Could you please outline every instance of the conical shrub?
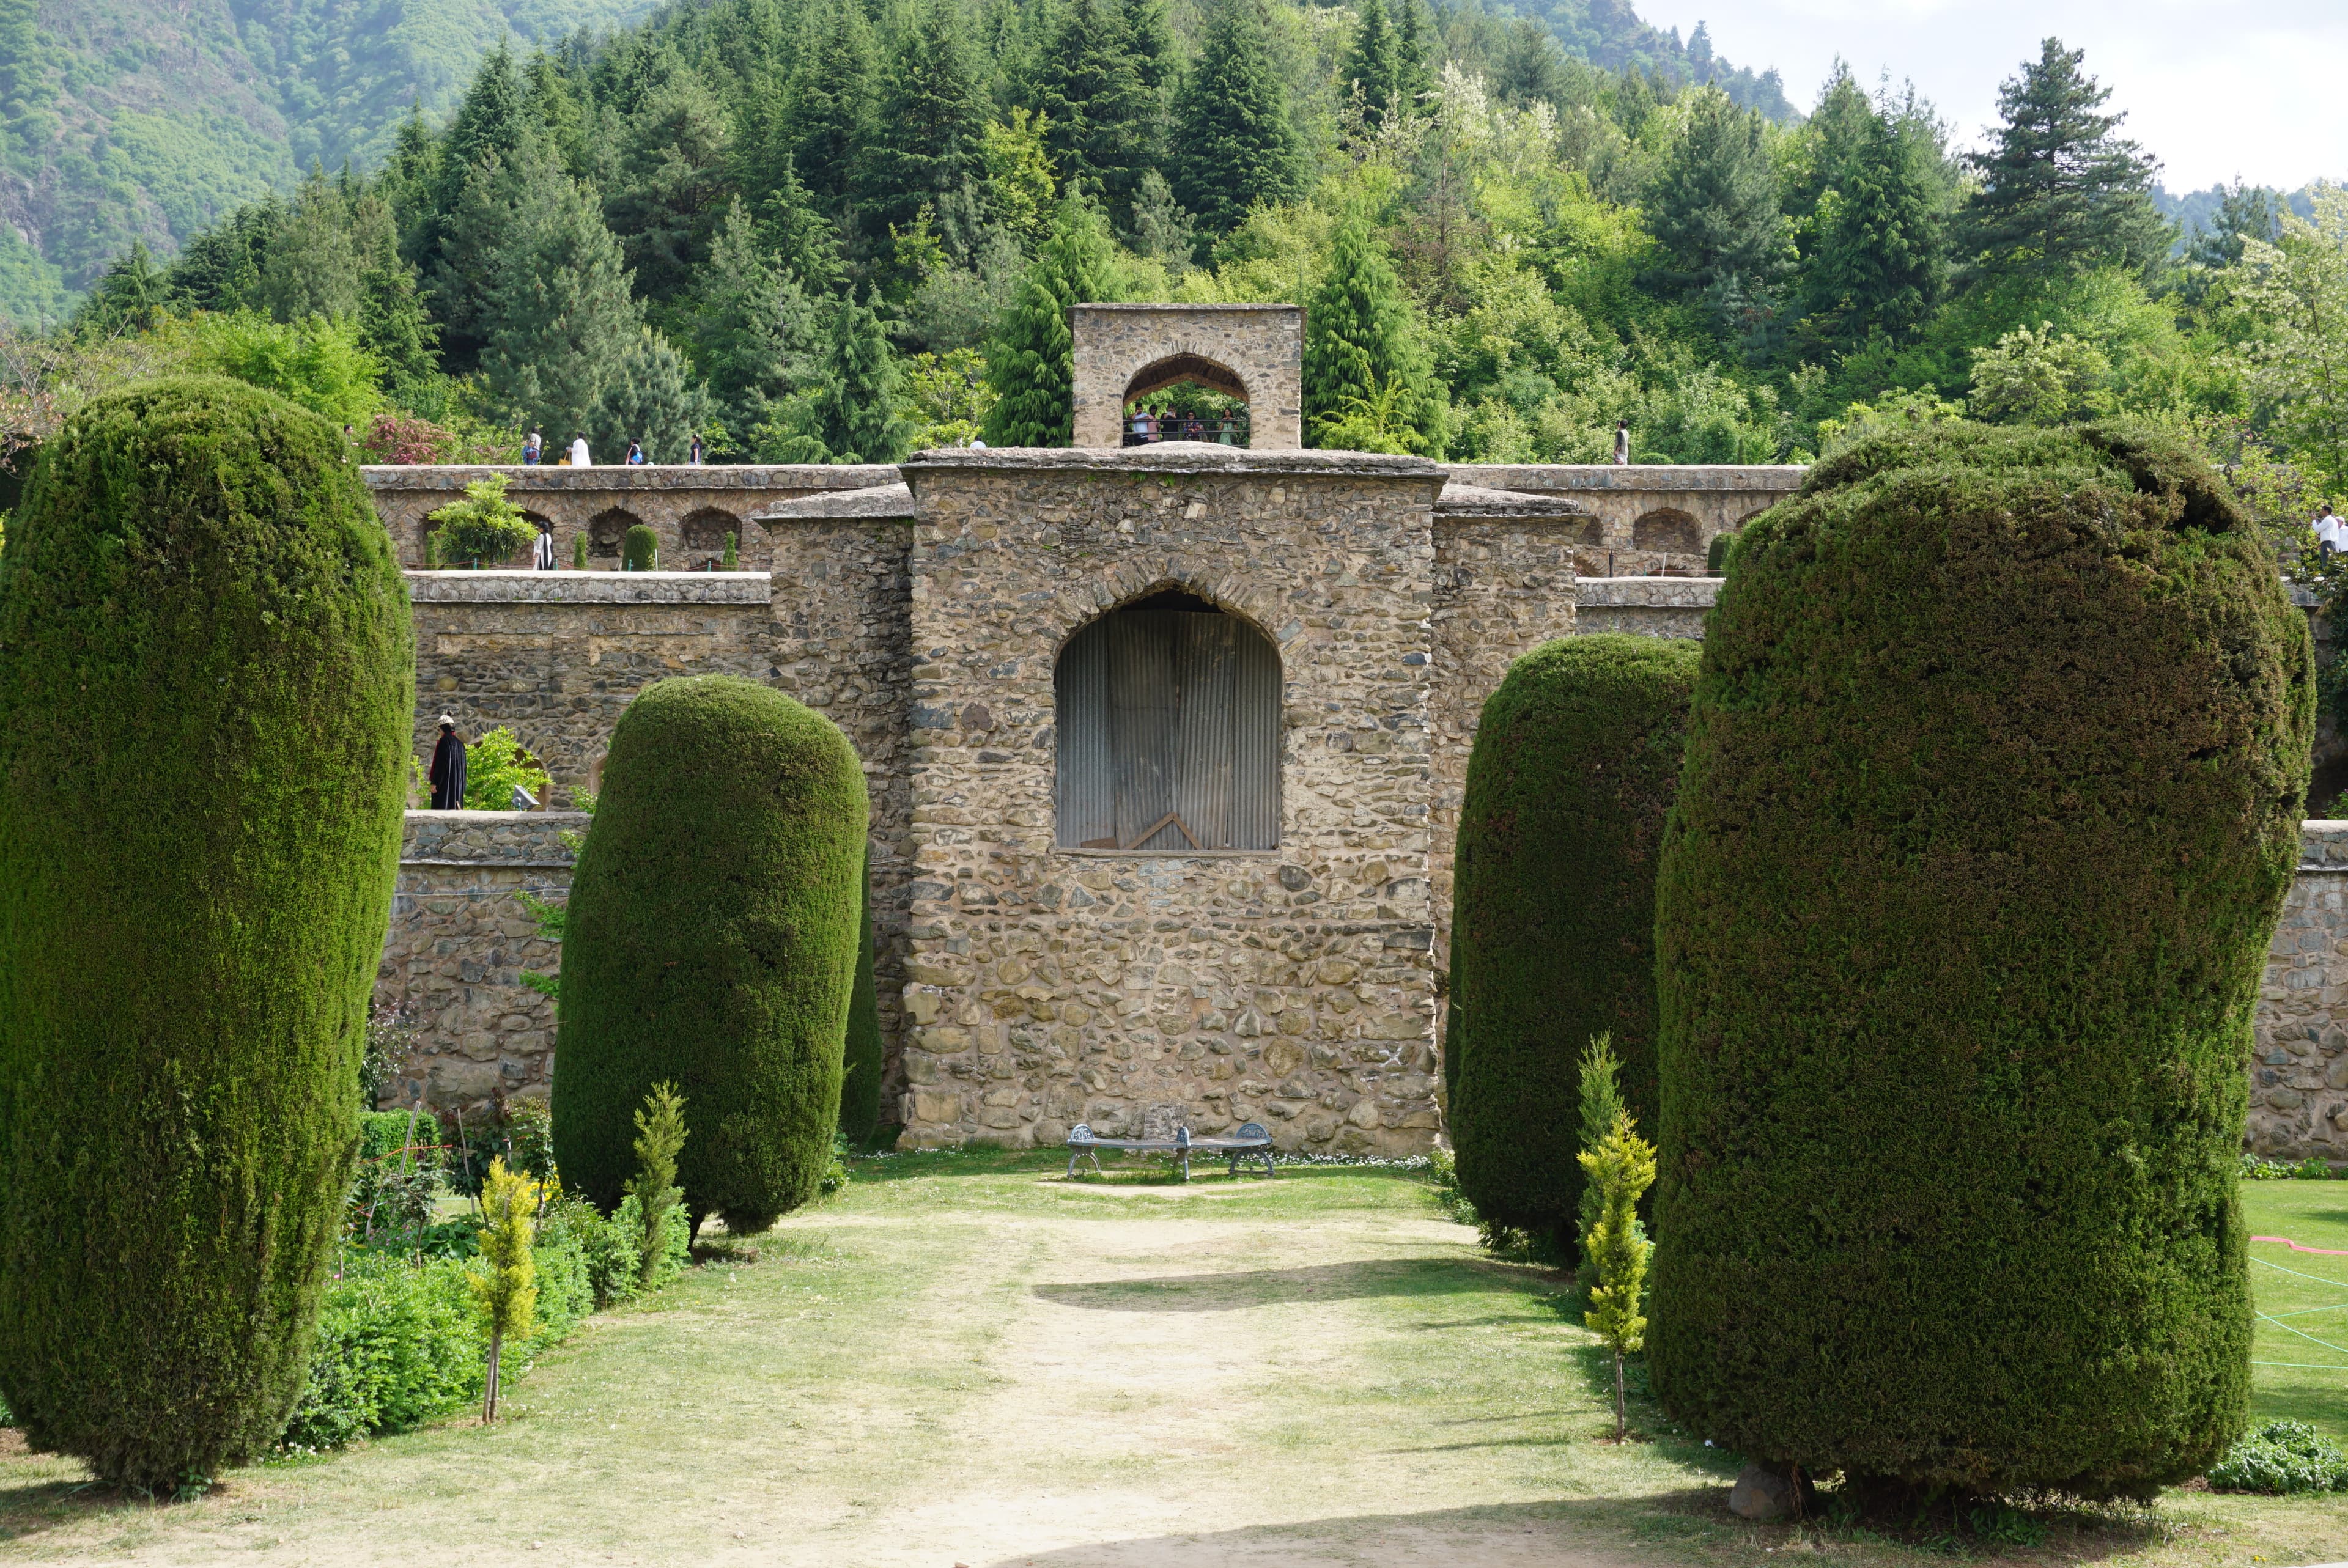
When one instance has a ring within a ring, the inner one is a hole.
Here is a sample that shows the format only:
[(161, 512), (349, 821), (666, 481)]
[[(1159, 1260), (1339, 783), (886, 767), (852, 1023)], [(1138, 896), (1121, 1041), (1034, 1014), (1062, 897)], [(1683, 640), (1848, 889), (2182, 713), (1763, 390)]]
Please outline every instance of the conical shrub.
[(2313, 717), (2311, 639), (2251, 527), (2206, 467), (2160, 440), (2093, 429), (2022, 432), (1955, 425), (1883, 437), (1814, 469), (1801, 492), (1748, 526), (1709, 626), (1657, 896), (1663, 1124), (1651, 1356), (1653, 1389), (1670, 1414), (1749, 1459), (1930, 1489), (2138, 1493), (2200, 1472), (2243, 1426), (2250, 1341), (2243, 1225), (2234, 1195), (2253, 1018), (2266, 947), (2293, 873)]
[(829, 1164), (841, 1092), (843, 1050), (856, 968), (868, 804), (858, 756), (836, 725), (781, 692), (734, 676), (695, 676), (654, 683), (634, 699), (615, 726), (596, 811), (578, 859), (566, 916), (552, 1104), (557, 1160), (565, 1180), (608, 1211), (619, 1203), (634, 1166), (633, 1114), (655, 1082), (669, 1081), (685, 1099), (687, 1135), (677, 1174), (694, 1220), (716, 1212), (736, 1232), (757, 1231), (813, 1196)]
[(411, 613), (392, 544), (331, 425), (277, 396), (227, 380), (180, 378), (103, 396), (72, 416), (48, 446), (9, 526), (0, 576), (0, 1391), (35, 1447), (82, 1457), (107, 1481), (168, 1491), (255, 1456), (276, 1440), (300, 1392), (357, 1137), (355, 1081), (398, 857), (414, 697)]
[(1518, 660), (1483, 708), (1468, 766), (1456, 859), (1450, 999), (1444, 1063), (1450, 1081), (1449, 1121), (1461, 1188), (1486, 1219), (1571, 1241), (1583, 1179), (1580, 1162), (1577, 1061), (1594, 1036), (1610, 1034), (1622, 1062), (1619, 1084), (1641, 1130), (1653, 1130), (1657, 1117), (1653, 948), (1655, 872), (1667, 811), (1679, 778), (1684, 728), (1701, 651), (1695, 641), (1603, 633), (1551, 641)]

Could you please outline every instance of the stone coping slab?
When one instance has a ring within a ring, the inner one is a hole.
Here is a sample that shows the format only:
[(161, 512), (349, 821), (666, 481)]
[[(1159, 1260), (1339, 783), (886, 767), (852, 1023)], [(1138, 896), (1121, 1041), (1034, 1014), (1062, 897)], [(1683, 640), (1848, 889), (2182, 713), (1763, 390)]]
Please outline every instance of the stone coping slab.
[(1626, 490), (1653, 492), (1742, 491), (1787, 494), (1798, 488), (1807, 473), (1807, 466), (1794, 465), (1449, 465), (1446, 470), (1456, 482), (1508, 489), (1537, 491), (1572, 490)]
[(2348, 873), (2348, 820), (2332, 819), (2308, 819), (2301, 825), (2301, 846), (2299, 870), (2302, 872)]
[(1592, 515), (1588, 507), (1564, 495), (1496, 489), (1453, 480), (1447, 483), (1435, 503), (1437, 517), (1448, 519), (1568, 518), (1584, 520)]
[(910, 520), (917, 517), (919, 509), (908, 483), (899, 483), (795, 498), (776, 503), (751, 514), (749, 521), (760, 522), (838, 519)]
[(507, 477), (510, 493), (553, 491), (655, 490), (660, 491), (804, 489), (851, 489), (895, 483), (900, 477), (894, 465), (599, 465), (582, 468), (549, 465), (365, 465), (359, 469), (364, 481), (376, 490), (462, 490), (465, 485), (498, 475)]
[(1028, 473), (1095, 472), (1284, 477), (1387, 477), (1440, 481), (1442, 466), (1424, 457), (1298, 448), (1252, 449), (1204, 442), (1163, 442), (1131, 447), (1027, 447), (932, 449), (916, 454), (901, 466), (907, 479), (916, 486), (928, 473), (948, 471)]
[(1665, 608), (1711, 608), (1716, 601), (1723, 578), (1627, 577), (1623, 578), (1576, 578), (1575, 600), (1579, 607)]
[(412, 601), (422, 603), (695, 604), (765, 605), (771, 602), (771, 574), (765, 572), (699, 572), (496, 569), (492, 570), (406, 570)]

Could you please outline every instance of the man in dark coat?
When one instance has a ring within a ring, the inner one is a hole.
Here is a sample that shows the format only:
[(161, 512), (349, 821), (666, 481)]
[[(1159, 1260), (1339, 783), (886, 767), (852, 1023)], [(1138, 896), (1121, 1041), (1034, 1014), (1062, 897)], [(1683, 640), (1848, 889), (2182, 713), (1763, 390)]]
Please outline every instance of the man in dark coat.
[(444, 712), (438, 719), (439, 733), (428, 775), (431, 810), (462, 810), (465, 803), (467, 753), (464, 743), (457, 735), (454, 717)]

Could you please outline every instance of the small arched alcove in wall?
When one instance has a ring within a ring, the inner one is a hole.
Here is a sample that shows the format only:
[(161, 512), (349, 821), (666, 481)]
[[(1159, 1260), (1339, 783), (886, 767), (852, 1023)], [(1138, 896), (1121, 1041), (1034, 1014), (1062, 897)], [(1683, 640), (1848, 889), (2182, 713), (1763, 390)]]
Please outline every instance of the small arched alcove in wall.
[(623, 543), (629, 528), (637, 525), (639, 520), (633, 514), (622, 507), (612, 507), (593, 517), (589, 522), (590, 555), (600, 558), (616, 558), (621, 554)]
[(1280, 822), (1280, 659), (1275, 646), (1256, 626), (1189, 592), (1171, 588), (1132, 600), (1081, 628), (1062, 649), (1055, 671), (1057, 746), (1056, 785), (1056, 842), (1063, 848), (1181, 854), (1195, 850), (1269, 850), (1278, 847)]
[(1694, 517), (1678, 508), (1664, 507), (1649, 512), (1635, 519), (1632, 529), (1632, 548), (1674, 554), (1701, 555), (1705, 550), (1701, 528)]
[(681, 521), (682, 544), (687, 551), (721, 552), (728, 534), (739, 540), (742, 526), (740, 520), (729, 512), (714, 507), (701, 508), (688, 515)]

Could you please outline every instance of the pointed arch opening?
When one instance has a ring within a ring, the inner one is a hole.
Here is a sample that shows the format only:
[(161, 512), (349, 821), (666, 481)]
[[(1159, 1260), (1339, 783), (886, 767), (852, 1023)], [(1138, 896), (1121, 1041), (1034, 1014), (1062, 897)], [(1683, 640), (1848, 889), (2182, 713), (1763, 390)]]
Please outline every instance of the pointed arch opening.
[(1056, 777), (1056, 843), (1067, 849), (1175, 854), (1277, 849), (1280, 831), (1280, 658), (1271, 640), (1253, 624), (1187, 590), (1169, 588), (1132, 600), (1083, 627), (1062, 648), (1055, 671), (1057, 748)]

